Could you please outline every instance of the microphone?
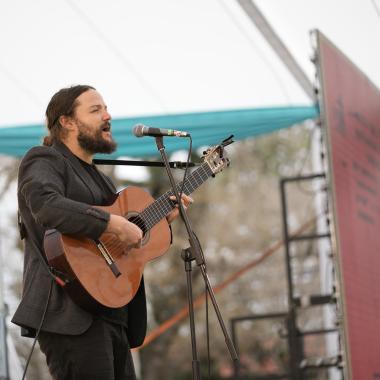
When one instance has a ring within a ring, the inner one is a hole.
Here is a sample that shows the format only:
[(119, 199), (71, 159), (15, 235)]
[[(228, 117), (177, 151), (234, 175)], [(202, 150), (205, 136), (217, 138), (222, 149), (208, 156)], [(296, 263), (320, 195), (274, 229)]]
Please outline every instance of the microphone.
[(169, 129), (164, 129), (158, 128), (148, 127), (142, 124), (137, 124), (133, 129), (133, 134), (137, 137), (150, 136), (155, 137), (166, 136), (185, 137), (189, 137), (190, 135), (188, 132)]

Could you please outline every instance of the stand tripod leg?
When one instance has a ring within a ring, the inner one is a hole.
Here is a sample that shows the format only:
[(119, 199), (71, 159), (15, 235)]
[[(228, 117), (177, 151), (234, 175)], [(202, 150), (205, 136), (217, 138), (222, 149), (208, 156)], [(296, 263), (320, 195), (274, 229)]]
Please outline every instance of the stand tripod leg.
[(187, 281), (187, 293), (189, 309), (190, 325), (191, 336), (192, 352), (192, 380), (201, 380), (200, 369), (200, 364), (197, 355), (196, 335), (195, 328), (194, 311), (193, 302), (192, 279), (192, 266), (191, 261), (193, 260), (189, 251), (186, 249), (182, 251), (182, 257), (184, 261)]
[(219, 308), (211, 285), (207, 274), (204, 265), (200, 265), (201, 272), (202, 274), (207, 287), (207, 290), (213, 304), (214, 308), (216, 314), (221, 328), (224, 335), (226, 344), (230, 353), (230, 355), (233, 361), (235, 366), (239, 359), (234, 346), (226, 328)]

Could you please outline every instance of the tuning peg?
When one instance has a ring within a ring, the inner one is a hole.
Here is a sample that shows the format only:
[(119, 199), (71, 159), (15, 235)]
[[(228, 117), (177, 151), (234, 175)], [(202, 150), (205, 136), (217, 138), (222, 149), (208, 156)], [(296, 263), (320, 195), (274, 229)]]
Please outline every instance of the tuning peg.
[(234, 136), (235, 135), (230, 135), (230, 136), (222, 141), (221, 145), (224, 147), (234, 142), (232, 139)]

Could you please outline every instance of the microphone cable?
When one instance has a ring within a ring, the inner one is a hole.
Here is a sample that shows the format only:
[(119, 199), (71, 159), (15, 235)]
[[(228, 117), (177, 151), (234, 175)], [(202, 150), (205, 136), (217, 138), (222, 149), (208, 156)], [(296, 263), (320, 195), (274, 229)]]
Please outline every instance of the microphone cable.
[(26, 374), (32, 355), (38, 338), (47, 312), (49, 303), (50, 301), (52, 290), (54, 278), (52, 278), (50, 282), (50, 285), (47, 299), (46, 303), (41, 320), (40, 324), (37, 330), (36, 335), (33, 342), (32, 347), (29, 354), (25, 367), (22, 378), (22, 380), (26, 379), (25, 378)]
[[(27, 370), (39, 335), (45, 319), (52, 292), (53, 284), (55, 282), (62, 286), (65, 282), (53, 273), (53, 268), (49, 267), (49, 266), (45, 258), (43, 257), (41, 251), (37, 255), (43, 266), (47, 271), (51, 278), (49, 290), (46, 302), (39, 327), (38, 328), (29, 354), (26, 362), (24, 371), (22, 376), (22, 380), (24, 380), (26, 375)], [(17, 218), (18, 227), (20, 235), (20, 239), (23, 240), (26, 238), (27, 234), (23, 220), (19, 210), (18, 209)]]

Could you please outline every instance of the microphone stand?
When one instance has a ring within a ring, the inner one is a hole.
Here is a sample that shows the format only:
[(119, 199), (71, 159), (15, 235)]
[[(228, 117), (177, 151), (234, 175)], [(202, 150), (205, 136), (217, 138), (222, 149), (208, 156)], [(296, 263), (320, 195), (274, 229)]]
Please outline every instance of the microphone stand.
[(192, 267), (191, 263), (194, 259), (200, 269), (216, 314), (221, 328), (224, 335), (226, 344), (235, 366), (239, 360), (235, 348), (226, 328), (216, 300), (215, 295), (207, 275), (205, 261), (200, 243), (192, 228), (188, 217), (183, 207), (174, 178), (171, 172), (168, 159), (166, 154), (162, 136), (155, 136), (156, 144), (162, 158), (174, 193), (175, 194), (181, 218), (185, 225), (188, 234), (190, 246), (182, 251), (181, 257), (184, 261), (187, 280), (187, 290), (189, 309), (190, 324), (192, 351), (192, 380), (201, 380), (200, 368), (197, 353), (196, 338), (194, 316), (194, 310), (192, 290), (192, 279), (191, 275)]

